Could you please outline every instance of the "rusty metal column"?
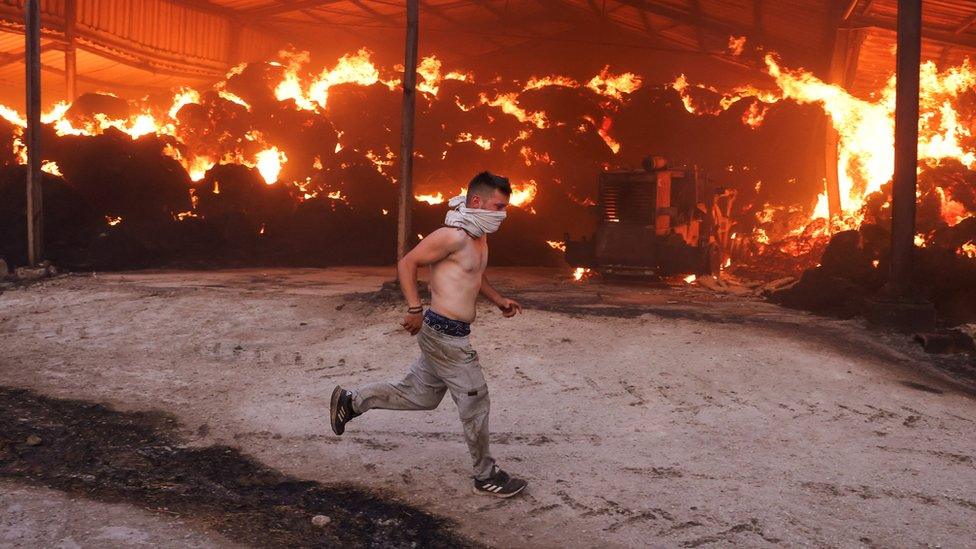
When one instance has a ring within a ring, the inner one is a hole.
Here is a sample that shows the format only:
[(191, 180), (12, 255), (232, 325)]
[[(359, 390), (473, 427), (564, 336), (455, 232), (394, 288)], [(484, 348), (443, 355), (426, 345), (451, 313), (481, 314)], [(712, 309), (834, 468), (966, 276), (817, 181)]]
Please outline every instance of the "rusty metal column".
[(65, 52), (65, 70), (66, 98), (68, 102), (73, 102), (77, 96), (76, 81), (76, 33), (77, 11), (77, 0), (65, 0), (65, 37), (66, 41)]
[(899, 0), (898, 9), (896, 109), (895, 118), (895, 159), (892, 198), (892, 242), (890, 288), (896, 296), (907, 297), (911, 284), (915, 230), (919, 104), (920, 58), (922, 21), (921, 14), (921, 0)]
[(40, 25), (39, 0), (25, 0), (25, 23), (26, 109), (27, 113), (26, 144), (28, 151), (28, 158), (26, 184), (26, 209), (28, 262), (32, 267), (39, 262), (42, 256), (43, 228), (41, 174), (40, 127), (41, 101)]
[(407, 0), (407, 24), (403, 87), (403, 95), (401, 137), (400, 169), (397, 241), (397, 261), (406, 254), (411, 231), (413, 198), (412, 181), (416, 80), (416, 70), (418, 51), (419, 0)]

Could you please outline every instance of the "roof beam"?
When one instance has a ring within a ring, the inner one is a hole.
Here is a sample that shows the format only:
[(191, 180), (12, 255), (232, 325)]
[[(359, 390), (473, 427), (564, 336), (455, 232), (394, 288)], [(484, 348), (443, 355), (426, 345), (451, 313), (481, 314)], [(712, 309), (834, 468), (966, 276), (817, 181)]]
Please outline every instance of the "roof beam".
[(295, 0), (286, 2), (283, 0), (277, 0), (278, 4), (243, 10), (240, 11), (241, 16), (247, 18), (255, 18), (292, 12), (339, 2), (343, 0)]
[(969, 29), (972, 25), (976, 24), (976, 13), (962, 22), (962, 24), (953, 31), (954, 34), (959, 35)]
[(381, 20), (392, 26), (399, 26), (400, 22), (391, 16), (384, 14), (367, 5), (360, 0), (351, 0), (351, 3), (356, 6), (361, 10), (371, 15), (376, 18)]
[[(922, 38), (929, 41), (972, 49), (976, 49), (976, 37), (971, 37), (970, 35), (958, 34), (951, 32), (935, 30), (923, 26), (922, 33)], [(897, 32), (897, 28), (896, 21), (889, 19), (885, 19), (874, 16), (866, 16), (862, 15), (854, 18), (849, 23), (851, 28), (860, 27), (873, 27), (894, 32)]]
[[(704, 31), (722, 34), (724, 43), (725, 38), (730, 35), (742, 34), (742, 29), (732, 24), (712, 19), (707, 19), (703, 17), (696, 17), (691, 13), (656, 2), (645, 0), (615, 0), (620, 3), (629, 5), (652, 14), (664, 17), (681, 24), (700, 28)], [(817, 56), (807, 48), (773, 39), (761, 33), (753, 37), (768, 46), (804, 61), (810, 61)]]

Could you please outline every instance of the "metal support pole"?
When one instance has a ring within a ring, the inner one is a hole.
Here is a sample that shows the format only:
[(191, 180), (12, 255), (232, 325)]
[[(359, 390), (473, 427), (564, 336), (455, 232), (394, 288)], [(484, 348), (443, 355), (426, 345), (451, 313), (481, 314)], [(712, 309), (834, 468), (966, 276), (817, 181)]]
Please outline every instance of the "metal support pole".
[(892, 198), (892, 242), (890, 288), (896, 296), (907, 297), (910, 289), (913, 266), (913, 257), (915, 229), (917, 171), (921, 35), (922, 20), (921, 13), (922, 0), (898, 0), (898, 13), (895, 133), (895, 159)]
[(26, 137), (27, 154), (28, 158), (26, 184), (26, 210), (28, 262), (30, 266), (34, 266), (41, 260), (43, 236), (42, 196), (40, 131), (41, 97), (40, 28), (39, 0), (26, 0), (25, 5), (26, 103), (27, 118)]
[(77, 0), (65, 0), (65, 35), (66, 41), (65, 54), (65, 68), (66, 100), (73, 103), (77, 96), (76, 81), (76, 33), (77, 11)]
[(418, 51), (419, 0), (407, 0), (407, 24), (403, 87), (403, 95), (400, 162), (401, 166), (399, 189), (397, 242), (397, 261), (406, 254), (411, 231), (413, 198), (412, 183), (413, 153), (416, 83), (416, 71)]

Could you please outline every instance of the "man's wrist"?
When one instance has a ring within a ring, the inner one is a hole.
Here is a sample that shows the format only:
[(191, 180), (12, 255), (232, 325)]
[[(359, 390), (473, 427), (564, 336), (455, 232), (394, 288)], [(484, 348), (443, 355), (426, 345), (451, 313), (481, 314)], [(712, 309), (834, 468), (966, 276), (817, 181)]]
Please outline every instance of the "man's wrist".
[(423, 309), (422, 305), (409, 305), (408, 303), (407, 313), (410, 314), (419, 314), (423, 312)]

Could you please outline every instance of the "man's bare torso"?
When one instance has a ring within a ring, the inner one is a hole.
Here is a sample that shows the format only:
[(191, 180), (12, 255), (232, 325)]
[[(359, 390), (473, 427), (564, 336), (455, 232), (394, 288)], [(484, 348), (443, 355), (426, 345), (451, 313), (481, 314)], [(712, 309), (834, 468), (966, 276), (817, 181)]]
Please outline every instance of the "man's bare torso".
[(488, 256), (487, 237), (473, 238), (460, 228), (444, 227), (437, 231), (450, 231), (455, 234), (460, 248), (441, 260), (430, 265), (431, 310), (449, 318), (466, 322), (473, 322), (476, 315), (475, 305), (481, 288), (483, 274), (486, 268)]

